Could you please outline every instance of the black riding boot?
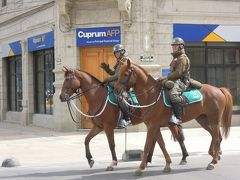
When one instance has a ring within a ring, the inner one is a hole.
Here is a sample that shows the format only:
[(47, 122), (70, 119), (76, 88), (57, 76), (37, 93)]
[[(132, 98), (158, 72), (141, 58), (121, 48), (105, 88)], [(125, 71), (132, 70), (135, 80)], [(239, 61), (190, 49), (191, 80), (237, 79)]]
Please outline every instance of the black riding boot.
[(128, 115), (123, 113), (122, 111), (120, 117), (118, 121), (117, 128), (119, 128), (119, 129), (127, 127), (130, 123), (131, 125), (131, 123), (130, 119)]
[(131, 124), (131, 121), (129, 115), (129, 108), (125, 102), (124, 103), (123, 98), (127, 98), (123, 96), (127, 96), (125, 95), (124, 95), (122, 94), (121, 96), (117, 98), (118, 105), (121, 111), (121, 115), (118, 121), (118, 128), (124, 128), (130, 124)]
[(173, 103), (172, 102), (172, 106), (173, 110), (169, 120), (169, 125), (178, 125), (182, 123), (181, 118), (182, 120), (183, 108), (181, 104), (182, 103), (175, 103), (177, 102)]

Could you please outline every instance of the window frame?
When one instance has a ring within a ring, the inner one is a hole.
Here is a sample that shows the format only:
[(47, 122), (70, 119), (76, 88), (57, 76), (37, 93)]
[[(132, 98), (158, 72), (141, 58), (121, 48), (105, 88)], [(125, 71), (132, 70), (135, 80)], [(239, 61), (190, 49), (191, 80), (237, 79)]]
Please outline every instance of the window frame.
[(7, 0), (2, 0), (1, 6), (2, 5), (1, 7), (3, 7), (7, 6)]
[[(34, 106), (34, 111), (35, 113), (52, 115), (53, 113), (53, 105), (51, 105), (50, 110), (51, 108), (50, 113), (47, 113), (46, 101), (45, 101), (47, 96), (46, 95), (46, 71), (50, 70), (48, 69), (50, 68), (46, 68), (46, 60), (48, 55), (51, 55), (52, 57), (52, 66), (53, 64), (52, 70), (53, 71), (55, 67), (54, 53), (54, 49), (52, 48), (48, 48), (50, 49), (46, 49), (38, 51), (33, 52), (33, 62), (34, 80), (34, 92), (36, 99), (35, 97)], [(37, 92), (39, 84), (37, 83), (38, 81), (38, 74), (43, 70), (38, 70), (38, 57), (41, 57), (39, 56), (43, 56), (44, 70), (43, 69), (44, 76), (44, 80), (43, 78), (44, 84), (43, 82), (44, 88), (44, 102), (45, 100), (44, 107), (44, 113), (40, 112), (39, 103), (39, 93)], [(53, 84), (55, 80), (55, 78), (54, 71), (53, 73)], [(54, 85), (53, 88), (54, 90)], [(54, 92), (53, 93), (54, 95)]]
[[(20, 75), (22, 80), (22, 56), (20, 55), (16, 56), (14, 56), (8, 57), (6, 58), (7, 62), (7, 68), (6, 66), (7, 72), (7, 107), (8, 111), (15, 111), (20, 112), (23, 110), (22, 106), (23, 94), (23, 90), (22, 81), (21, 82), (21, 87), (22, 97), (18, 99), (17, 82), (17, 76)], [(17, 61), (20, 61), (21, 65), (21, 73), (17, 73), (16, 69), (17, 67)], [(15, 89), (14, 93), (15, 95), (15, 100), (14, 98), (15, 103), (13, 108), (12, 106), (12, 103), (13, 99), (11, 95), (12, 89), (12, 88)], [(13, 75), (14, 77), (14, 87), (12, 87), (11, 78)], [(15, 64), (14, 65), (14, 72), (11, 72), (11, 63)], [(20, 103), (21, 105), (19, 107), (18, 104), (19, 100), (22, 103)]]
[[(240, 48), (239, 43), (226, 44), (228, 42), (225, 42), (226, 47), (223, 43), (209, 43), (205, 42), (203, 45), (202, 42), (199, 42), (199, 46), (197, 43), (186, 43), (185, 50), (186, 48), (186, 52), (189, 47), (189, 49), (198, 48), (204, 48), (205, 54), (205, 63), (200, 65), (195, 65), (191, 64), (191, 69), (198, 68), (203, 68), (204, 70), (204, 78), (205, 82), (202, 82), (209, 84), (210, 80), (208, 78), (209, 72), (208, 72), (210, 68), (223, 68), (223, 73), (226, 74), (227, 68), (240, 68), (240, 62), (238, 65), (237, 63), (233, 64), (226, 63), (225, 54), (227, 49), (238, 49), (238, 50), (240, 54)], [(221, 49), (223, 52), (223, 63), (221, 64), (209, 64), (208, 50), (210, 49)], [(234, 110), (233, 112), (239, 114), (240, 112), (240, 105), (238, 104), (234, 105), (234, 106), (238, 110)], [(224, 79), (225, 83), (226, 85), (226, 81)], [(187, 52), (185, 53), (188, 55)]]

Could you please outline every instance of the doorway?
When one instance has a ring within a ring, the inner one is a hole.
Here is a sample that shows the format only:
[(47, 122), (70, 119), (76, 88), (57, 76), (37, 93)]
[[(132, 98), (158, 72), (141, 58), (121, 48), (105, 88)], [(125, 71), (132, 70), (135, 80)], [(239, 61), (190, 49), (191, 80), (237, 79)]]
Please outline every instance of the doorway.
[[(116, 62), (116, 59), (112, 51), (112, 46), (103, 46), (105, 47), (99, 46), (101, 47), (81, 47), (80, 50), (80, 65), (81, 69), (85, 70), (99, 79), (102, 80), (108, 76), (100, 66), (101, 63), (104, 62), (108, 64), (112, 70)], [(84, 128), (89, 129), (87, 128), (92, 128), (92, 125), (91, 120), (83, 116), (81, 116), (81, 127)], [(84, 113), (88, 111), (88, 105), (85, 99), (86, 98), (82, 98), (82, 105), (81, 109)]]

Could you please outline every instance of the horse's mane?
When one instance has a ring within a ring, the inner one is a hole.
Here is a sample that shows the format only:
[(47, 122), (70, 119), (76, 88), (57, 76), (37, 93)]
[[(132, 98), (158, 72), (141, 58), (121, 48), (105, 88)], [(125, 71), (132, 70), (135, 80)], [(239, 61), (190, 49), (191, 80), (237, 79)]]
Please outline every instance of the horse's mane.
[(75, 69), (78, 71), (80, 71), (85, 73), (91, 77), (95, 80), (100, 83), (101, 83), (103, 82), (88, 72), (84, 71), (86, 70), (79, 69)]
[(147, 77), (152, 77), (150, 78), (154, 79), (144, 68), (139, 65), (132, 62), (130, 63), (137, 67), (145, 73)]

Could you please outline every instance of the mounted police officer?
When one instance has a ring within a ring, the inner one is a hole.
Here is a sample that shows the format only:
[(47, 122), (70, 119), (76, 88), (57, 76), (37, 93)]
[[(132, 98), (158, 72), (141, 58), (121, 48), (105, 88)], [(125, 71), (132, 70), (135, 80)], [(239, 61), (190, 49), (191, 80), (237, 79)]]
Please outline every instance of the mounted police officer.
[(169, 125), (178, 125), (183, 121), (181, 121), (183, 113), (183, 106), (187, 101), (185, 97), (181, 95), (189, 86), (190, 82), (190, 61), (186, 54), (185, 53), (184, 46), (185, 44), (182, 38), (178, 37), (176, 37), (175, 39), (174, 37), (172, 44), (171, 43), (172, 49), (172, 53), (173, 59), (170, 64), (170, 74), (168, 74), (168, 76), (163, 78), (159, 78), (159, 79), (169, 90), (169, 97), (173, 108), (173, 112), (170, 117), (169, 121)]
[[(100, 67), (104, 69), (106, 73), (108, 73), (110, 76), (104, 79), (103, 82), (103, 83), (107, 83), (111, 86), (114, 87), (118, 78), (118, 74), (121, 66), (121, 63), (119, 62), (124, 62), (128, 60), (130, 60), (122, 44), (117, 44), (113, 47), (113, 51), (114, 55), (115, 56), (117, 61), (115, 65), (113, 71), (111, 68), (110, 70), (109, 64), (104, 63), (101, 63)], [(127, 93), (123, 91), (122, 95), (117, 98), (118, 104), (121, 110), (122, 114), (121, 116), (123, 116), (119, 119), (118, 126), (120, 128), (124, 128), (129, 124), (131, 123), (128, 113), (129, 111), (129, 107), (123, 102), (123, 98), (125, 98), (127, 97)]]

